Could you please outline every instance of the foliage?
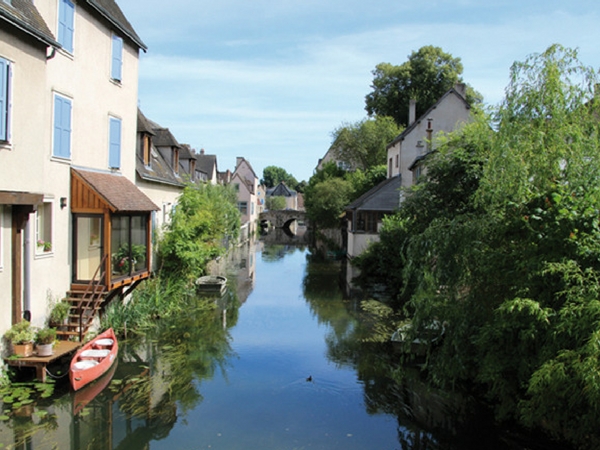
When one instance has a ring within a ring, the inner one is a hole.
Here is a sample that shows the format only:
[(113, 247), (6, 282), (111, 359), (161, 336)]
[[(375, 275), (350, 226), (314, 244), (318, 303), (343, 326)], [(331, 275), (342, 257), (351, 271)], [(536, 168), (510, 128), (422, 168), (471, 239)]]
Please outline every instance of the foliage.
[(269, 196), (266, 200), (266, 209), (269, 210), (281, 210), (285, 209), (286, 205), (286, 201), (285, 197), (281, 196)]
[(175, 212), (159, 245), (159, 255), (163, 270), (171, 274), (177, 274), (185, 278), (193, 278), (203, 274), (207, 263), (212, 259), (220, 255), (225, 251), (223, 244), (226, 240), (236, 238), (239, 232), (240, 224), (240, 214), (237, 208), (237, 200), (236, 195), (232, 188), (219, 185), (187, 185), (179, 199)]
[(292, 189), (296, 190), (296, 188), (299, 184), (293, 175), (289, 174), (285, 169), (275, 166), (268, 166), (263, 169), (263, 177), (260, 182), (268, 188), (272, 188), (276, 186), (281, 182), (283, 182)]
[[(366, 96), (366, 110), (369, 115), (391, 116), (398, 125), (404, 127), (408, 125), (410, 100), (415, 99), (417, 103), (416, 108), (416, 117), (420, 117), (430, 107), (445, 93), (458, 82), (462, 82), (461, 76), (463, 68), (460, 58), (455, 58), (438, 47), (430, 46), (423, 46), (417, 52), (413, 51), (406, 62), (398, 66), (387, 63), (379, 63), (373, 73), (374, 77), (372, 85), (373, 91)], [(470, 88), (467, 91), (467, 100), (471, 105), (481, 101), (481, 95)]]
[(341, 178), (333, 177), (325, 180), (307, 188), (305, 196), (305, 207), (307, 211), (307, 215), (312, 224), (316, 224), (324, 228), (337, 228), (340, 224), (340, 217), (349, 201), (352, 187), (349, 182)]
[(386, 164), (387, 156), (387, 146), (402, 130), (396, 124), (391, 117), (383, 116), (376, 116), (375, 118), (367, 119), (351, 124), (344, 124), (338, 128), (333, 133), (334, 142), (332, 145), (336, 159), (343, 162), (348, 166), (365, 170), (375, 166)]
[(137, 263), (146, 259), (146, 246), (141, 244), (136, 244), (122, 243), (113, 255), (113, 267), (121, 274), (129, 274)]
[(37, 330), (35, 334), (35, 339), (34, 339), (37, 344), (51, 344), (56, 341), (57, 331), (55, 328), (48, 327), (44, 327)]
[(340, 223), (340, 219), (347, 205), (381, 182), (386, 178), (386, 165), (374, 166), (367, 170), (357, 170), (348, 172), (340, 168), (333, 162), (328, 162), (311, 177), (305, 191), (304, 197), (307, 214), (313, 225), (322, 228), (337, 228)]
[(513, 66), (506, 98), (493, 116), (493, 128), (481, 120), (452, 135), (426, 163), (427, 173), (422, 181), (408, 193), (398, 216), (385, 221), (380, 241), (363, 259), (361, 268), (379, 267), (397, 283), (395, 307), (410, 315), (415, 328), (436, 319), (445, 324), (445, 335), (440, 347), (430, 349), (428, 364), (430, 379), (443, 386), (475, 385), (496, 406), (497, 418), (518, 420), (524, 425), (538, 427), (581, 448), (597, 448), (600, 442), (597, 424), (600, 420), (598, 374), (600, 370), (600, 224), (597, 217), (600, 206), (600, 153), (598, 104), (593, 97), (598, 75), (578, 61), (576, 52), (556, 45)]
[(50, 322), (59, 324), (64, 322), (68, 317), (71, 305), (65, 300), (60, 300), (53, 304), (50, 312), (49, 319)]
[(29, 321), (25, 320), (21, 320), (21, 321), (13, 325), (10, 329), (5, 332), (4, 336), (6, 339), (14, 344), (24, 344), (33, 342), (35, 335), (35, 329), (31, 325)]

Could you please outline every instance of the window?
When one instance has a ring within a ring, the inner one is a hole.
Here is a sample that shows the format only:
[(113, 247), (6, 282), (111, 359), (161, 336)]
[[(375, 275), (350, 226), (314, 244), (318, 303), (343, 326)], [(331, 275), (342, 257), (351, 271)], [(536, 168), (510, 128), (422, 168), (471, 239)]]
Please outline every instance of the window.
[(45, 201), (42, 205), (38, 206), (36, 213), (36, 254), (42, 254), (51, 252), (53, 248), (52, 245), (52, 201)]
[(121, 120), (117, 118), (111, 117), (109, 119), (109, 167), (117, 169), (120, 168), (121, 140)]
[(111, 247), (112, 257), (112, 274), (116, 277), (125, 276), (148, 269), (147, 250), (148, 241), (147, 243), (148, 232), (147, 227), (148, 219), (148, 215), (125, 215), (121, 216), (113, 216), (112, 221)]
[(238, 208), (240, 212), (242, 215), (246, 215), (247, 213), (247, 202), (243, 201), (245, 202), (238, 202)]
[(112, 42), (112, 52), (111, 75), (112, 79), (119, 82), (122, 80), (122, 71), (123, 49), (123, 42), (122, 38), (116, 35), (113, 35)]
[(74, 11), (75, 7), (73, 2), (70, 0), (59, 0), (58, 29), (58, 41), (66, 51), (73, 54), (74, 28)]
[(55, 94), (54, 101), (54, 129), (53, 152), (53, 156), (68, 159), (71, 157), (70, 145), (71, 147), (71, 118), (72, 104), (70, 99), (57, 94)]
[(143, 133), (141, 139), (142, 139), (141, 143), (142, 149), (142, 156), (144, 164), (146, 167), (150, 167), (150, 163), (151, 143), (151, 139), (149, 135), (145, 133)]
[(10, 98), (9, 96), (10, 92), (11, 66), (9, 61), (2, 58), (0, 58), (0, 141), (9, 141), (10, 121)]
[(399, 157), (398, 153), (395, 157), (395, 167), (398, 168), (399, 166)]

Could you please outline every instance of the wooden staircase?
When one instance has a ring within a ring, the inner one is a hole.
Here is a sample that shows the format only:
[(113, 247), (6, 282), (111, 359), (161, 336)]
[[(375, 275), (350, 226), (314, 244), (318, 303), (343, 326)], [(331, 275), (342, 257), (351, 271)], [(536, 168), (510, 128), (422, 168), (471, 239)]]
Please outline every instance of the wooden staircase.
[(71, 307), (69, 313), (66, 323), (58, 326), (57, 331), (58, 338), (62, 340), (68, 340), (72, 338), (82, 341), (89, 329), (106, 296), (106, 290), (104, 286), (96, 286), (90, 291), (68, 291), (66, 299), (62, 300), (69, 303)]
[(100, 309), (107, 295), (106, 287), (102, 283), (103, 278), (101, 275), (106, 258), (105, 256), (94, 274), (92, 279), (87, 286), (85, 290), (72, 290), (68, 292), (65, 301), (71, 305), (66, 323), (57, 326), (57, 337), (61, 340), (69, 340), (78, 339), (81, 343), (89, 330), (97, 313)]

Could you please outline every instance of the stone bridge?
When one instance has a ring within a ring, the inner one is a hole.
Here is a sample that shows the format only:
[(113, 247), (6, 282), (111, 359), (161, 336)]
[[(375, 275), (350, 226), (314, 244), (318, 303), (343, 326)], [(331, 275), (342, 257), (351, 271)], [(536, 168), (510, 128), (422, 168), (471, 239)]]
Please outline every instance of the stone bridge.
[(305, 211), (291, 210), (271, 210), (260, 213), (259, 218), (262, 227), (267, 222), (272, 226), (276, 228), (289, 228), (291, 224), (295, 221), (300, 225), (308, 226), (308, 224)]

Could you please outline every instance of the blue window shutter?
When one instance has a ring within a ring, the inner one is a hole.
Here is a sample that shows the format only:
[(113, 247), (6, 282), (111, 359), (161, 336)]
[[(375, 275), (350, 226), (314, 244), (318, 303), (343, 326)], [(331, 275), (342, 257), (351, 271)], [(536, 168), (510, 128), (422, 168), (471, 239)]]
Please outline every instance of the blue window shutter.
[(59, 12), (58, 35), (58, 39), (64, 49), (72, 53), (73, 51), (74, 23), (74, 4), (69, 0), (59, 0)]
[(7, 128), (8, 120), (8, 74), (9, 66), (8, 61), (0, 58), (0, 140), (8, 140), (8, 126)]
[(109, 168), (120, 168), (121, 139), (121, 120), (116, 118), (110, 118), (109, 133)]
[(63, 97), (57, 95), (55, 96), (54, 111), (54, 138), (53, 155), (62, 158), (70, 158), (71, 154), (70, 150), (71, 136), (71, 110), (72, 108), (71, 101)]
[(112, 63), (111, 76), (113, 80), (122, 81), (122, 70), (123, 48), (123, 42), (122, 38), (116, 35), (113, 35), (112, 44)]

